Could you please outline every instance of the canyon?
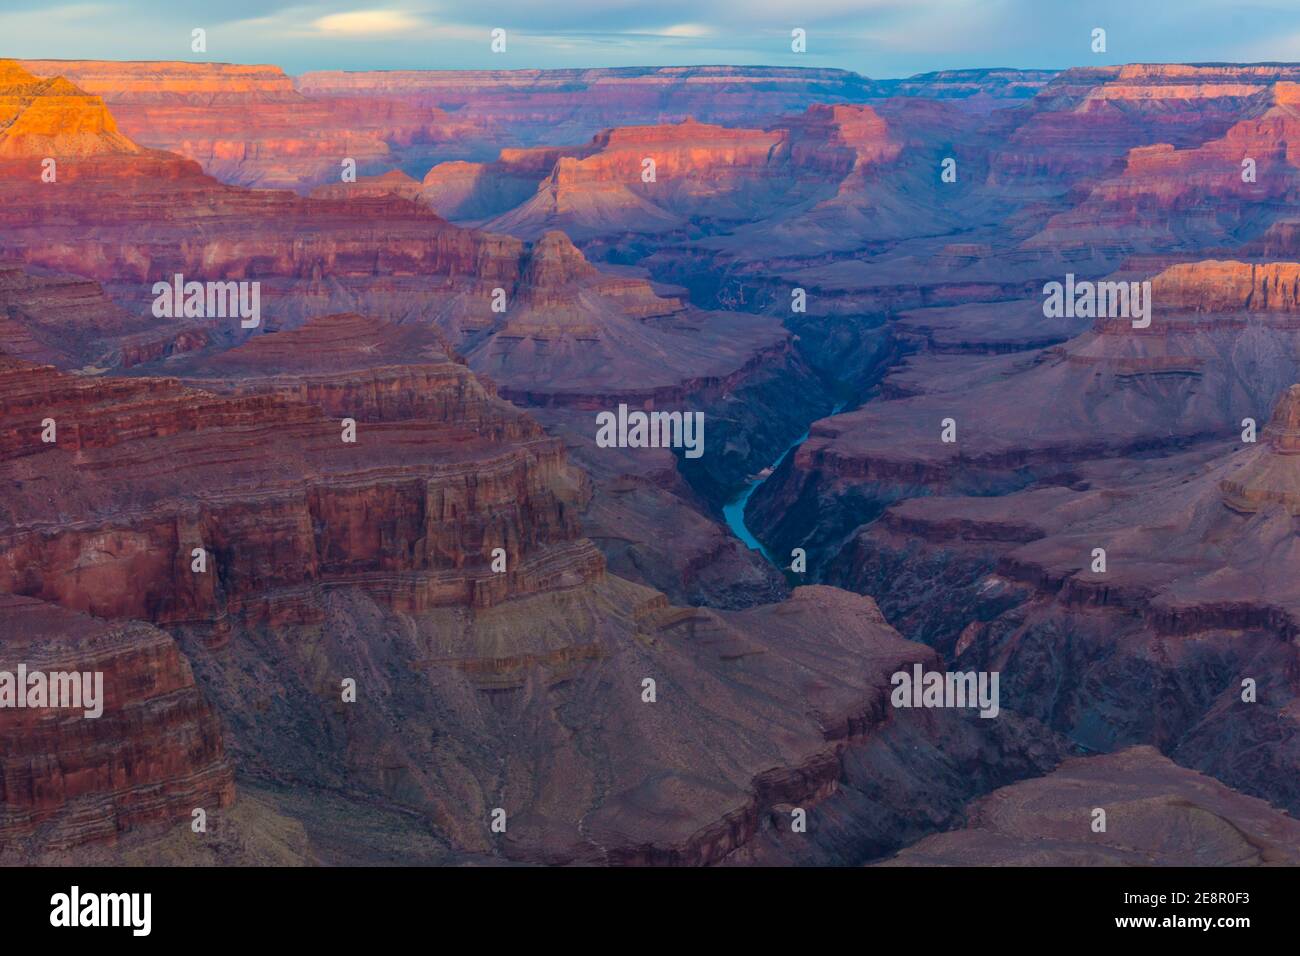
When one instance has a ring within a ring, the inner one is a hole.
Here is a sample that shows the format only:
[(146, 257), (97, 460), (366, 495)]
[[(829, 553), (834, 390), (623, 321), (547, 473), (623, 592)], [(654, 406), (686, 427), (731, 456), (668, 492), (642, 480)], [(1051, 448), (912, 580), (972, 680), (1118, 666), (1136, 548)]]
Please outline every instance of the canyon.
[[(291, 77), (274, 65), (0, 59), (0, 665), (103, 671), (105, 718), (0, 709), (0, 862), (724, 865), (1293, 865), (1300, 858), (1296, 539), (1300, 500), (1300, 276), (1292, 139), (1300, 66), (1218, 64), (953, 71), (882, 81), (841, 70), (730, 66), (506, 71), (322, 71)], [(1000, 675), (997, 715), (891, 705), (891, 675), (916, 669)], [(599, 443), (598, 415), (620, 409), (703, 416), (704, 452)], [(263, 318), (152, 315), (153, 283), (256, 282)], [(1151, 322), (1044, 310), (1044, 287), (1066, 280), (1150, 283)], [(1111, 808), (1108, 833), (1087, 828), (1097, 806)]]

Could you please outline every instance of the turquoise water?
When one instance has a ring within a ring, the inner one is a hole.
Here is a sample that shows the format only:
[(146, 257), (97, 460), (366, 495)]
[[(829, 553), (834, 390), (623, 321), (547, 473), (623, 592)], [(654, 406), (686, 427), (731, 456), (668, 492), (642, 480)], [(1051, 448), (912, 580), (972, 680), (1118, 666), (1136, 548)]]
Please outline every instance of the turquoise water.
[[(733, 533), (751, 550), (759, 551), (764, 558), (779, 568), (780, 566), (757, 538), (750, 532), (745, 523), (745, 509), (752, 495), (767, 478), (761, 478), (751, 481), (737, 497), (723, 507), (724, 520)], [(787, 447), (771, 466), (771, 473), (774, 473), (784, 460), (808, 438), (810, 431), (806, 431), (800, 437)], [(831, 416), (843, 410), (844, 403), (840, 403), (831, 411)]]
[(749, 500), (764, 479), (759, 479), (749, 483), (737, 498), (724, 505), (723, 513), (726, 524), (739, 539), (751, 550), (758, 550), (766, 560), (774, 564), (775, 562), (764, 546), (754, 537), (745, 524), (744, 512)]

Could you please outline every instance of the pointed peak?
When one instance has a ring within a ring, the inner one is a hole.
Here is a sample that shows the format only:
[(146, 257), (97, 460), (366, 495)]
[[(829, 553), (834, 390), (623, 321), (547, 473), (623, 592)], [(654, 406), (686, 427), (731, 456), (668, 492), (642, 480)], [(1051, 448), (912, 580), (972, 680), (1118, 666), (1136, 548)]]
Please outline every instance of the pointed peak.
[(1220, 490), (1224, 504), (1236, 511), (1246, 514), (1253, 514), (1271, 506), (1282, 505), (1292, 516), (1300, 516), (1300, 464), (1294, 456), (1300, 455), (1300, 383), (1290, 386), (1280, 397), (1263, 432), (1263, 442), (1249, 453), (1238, 471), (1231, 472), (1220, 483)]
[(1282, 395), (1275, 406), (1271, 417), (1264, 431), (1264, 437), (1271, 449), (1280, 454), (1300, 454), (1300, 384), (1292, 384)]
[(45, 82), (40, 92), (44, 96), (77, 96), (81, 97), (90, 96), (87, 92), (71, 81), (62, 76), (55, 76)]
[(567, 234), (559, 230), (550, 230), (534, 242), (527, 255), (528, 260), (523, 273), (523, 284), (532, 287), (540, 287), (561, 285), (574, 279), (594, 275), (598, 272), (573, 243)]

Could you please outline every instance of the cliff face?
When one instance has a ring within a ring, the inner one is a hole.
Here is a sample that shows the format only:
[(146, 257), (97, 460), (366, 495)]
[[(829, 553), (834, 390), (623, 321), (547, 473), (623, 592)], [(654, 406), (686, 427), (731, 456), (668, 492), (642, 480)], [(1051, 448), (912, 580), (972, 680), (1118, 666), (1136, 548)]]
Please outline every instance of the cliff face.
[[(233, 801), (232, 779), (217, 726), (172, 638), (144, 621), (173, 628), (197, 655), (215, 656), (242, 673), (248, 665), (229, 649), (266, 627), (318, 629), (334, 592), (344, 590), (405, 614), (440, 606), (485, 608), (520, 595), (573, 587), (603, 575), (599, 554), (577, 537), (573, 506), (584, 494), (582, 479), (564, 464), (562, 448), (443, 354), (429, 330), (399, 329), (356, 316), (338, 316), (224, 354), (193, 359), (197, 370), (219, 375), (227, 396), (182, 386), (176, 380), (75, 377), (16, 359), (2, 360), (4, 516), (0, 516), (5, 625), (0, 664), (104, 671), (104, 716), (81, 727), (57, 712), (4, 710), (0, 733), (12, 738), (4, 760), (4, 843), (19, 860), (188, 818), (194, 807), (213, 812)], [(225, 720), (236, 725), (265, 691), (250, 684), (242, 701), (224, 701)], [(357, 444), (344, 444), (336, 412), (359, 420)], [(504, 548), (508, 565), (491, 570), (492, 547)], [(259, 746), (242, 739), (236, 752)]]
[(1273, 262), (1209, 261), (1173, 265), (1152, 279), (1153, 295), (1165, 309), (1209, 313), (1289, 313), (1300, 311), (1300, 303), (1297, 299), (1297, 287), (1300, 283), (1300, 262)]
[[(228, 614), (293, 618), (312, 617), (310, 589), (335, 582), (370, 588), (396, 606), (422, 607), (441, 603), (486, 604), (536, 584), (556, 549), (579, 575), (599, 573), (599, 557), (577, 545), (573, 513), (550, 486), (565, 479), (561, 449), (534, 433), (516, 445), (501, 445), (468, 429), (476, 416), (442, 422), (420, 416), (458, 411), (465, 398), (384, 403), (379, 382), (367, 396), (360, 381), (327, 390), (326, 404), (356, 406), (363, 422), (369, 407), (388, 412), (392, 419), (367, 422), (355, 444), (343, 442), (339, 423), (291, 395), (298, 389), (262, 387), (226, 399), (157, 379), (104, 382), (70, 379), (51, 370), (11, 361), (5, 365), (7, 471), (14, 490), (5, 508), (3, 591), (38, 596), (103, 617), (205, 623), (219, 638)], [(425, 375), (388, 386), (444, 384), (483, 407), (491, 399), (461, 376), (414, 368)], [(170, 471), (132, 481), (130, 509), (109, 504), (142, 460), (169, 460)], [(489, 568), (494, 547), (506, 548), (514, 567), (498, 577)], [(42, 443), (40, 422), (49, 417), (61, 428), (55, 443)], [(192, 571), (193, 548), (206, 549), (212, 567)], [(247, 460), (248, 451), (270, 444), (276, 453)], [(40, 488), (56, 486), (61, 492), (52, 500)]]
[[(152, 302), (151, 283), (180, 273), (198, 280), (273, 279), (316, 281), (331, 276), (347, 279), (433, 274), (449, 278), (468, 277), (485, 282), (514, 278), (519, 246), (516, 240), (481, 235), (449, 226), (426, 209), (390, 194), (356, 201), (301, 199), (290, 193), (245, 190), (222, 186), (202, 175), (193, 164), (156, 152), (122, 160), (87, 161), (65, 169), (65, 180), (46, 188), (32, 188), (15, 167), (8, 168), (4, 239), (0, 251), (16, 260), (116, 283), (138, 283), (134, 296), (143, 302)], [(205, 228), (214, 216), (224, 224), (219, 234)], [(274, 311), (276, 292), (268, 290), (269, 307)], [(110, 205), (108, 197), (122, 197)]]
[(463, 429), (497, 440), (530, 441), (545, 437), (538, 424), (497, 397), (493, 385), (480, 381), (459, 359), (451, 360), (446, 342), (433, 328), (422, 324), (401, 325), (353, 313), (315, 317), (300, 328), (258, 337), (233, 350), (197, 354), (167, 363), (167, 371), (194, 386), (217, 393), (250, 397), (272, 394), (318, 407), (328, 416), (366, 421), (426, 420)]
[[(492, 221), (491, 228), (528, 238), (547, 228), (561, 228), (574, 236), (621, 230), (646, 231), (671, 228), (683, 222), (682, 212), (699, 216), (720, 213), (719, 202), (735, 201), (731, 194), (770, 176), (769, 157), (780, 141), (778, 134), (757, 130), (740, 130), (707, 125), (688, 119), (680, 125), (620, 128), (601, 132), (579, 155), (559, 156), (534, 196), (520, 207)], [(653, 182), (645, 182), (646, 160), (653, 160)]]
[(115, 104), (138, 102), (216, 103), (228, 98), (252, 102), (281, 102), (302, 103), (302, 98), (296, 94), (291, 79), (277, 66), (175, 61), (142, 61), (30, 60), (18, 61), (23, 69), (39, 76), (62, 76)]
[(153, 319), (132, 314), (111, 301), (98, 283), (74, 277), (34, 275), (17, 266), (0, 266), (0, 352), (18, 358), (70, 368), (100, 369), (119, 366), (126, 367), (205, 346), (219, 337), (221, 331), (202, 321), (180, 319), (163, 327)]
[(1018, 116), (1004, 115), (1004, 120), (1013, 127), (1006, 142), (994, 150), (990, 165), (995, 182), (1008, 186), (1027, 186), (1035, 183), (1057, 189), (1118, 171), (1128, 150), (1163, 143), (1182, 148), (1214, 139), (1240, 120), (1243, 111), (1256, 112), (1276, 84), (1294, 80), (1294, 70), (1284, 67), (1226, 65), (1222, 67), (1169, 64), (1133, 64), (1125, 66), (1072, 68), (1061, 72), (1044, 85)]
[(102, 715), (90, 719), (77, 709), (4, 709), (0, 727), (0, 860), (15, 864), (25, 856), (92, 843), (115, 842), (124, 831), (190, 821), (194, 808), (215, 815), (234, 801), (233, 771), (225, 756), (218, 720), (195, 685), (189, 664), (169, 634), (139, 622), (110, 623), (27, 598), (2, 593), (0, 603), (0, 670), (13, 675), (21, 663), (30, 672), (98, 672), (102, 674)]

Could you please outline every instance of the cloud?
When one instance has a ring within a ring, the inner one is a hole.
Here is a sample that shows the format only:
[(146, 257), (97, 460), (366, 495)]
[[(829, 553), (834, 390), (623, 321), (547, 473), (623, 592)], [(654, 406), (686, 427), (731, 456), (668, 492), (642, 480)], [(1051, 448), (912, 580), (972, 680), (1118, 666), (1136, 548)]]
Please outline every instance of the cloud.
[(709, 36), (713, 31), (705, 25), (696, 23), (680, 23), (654, 32), (663, 36), (689, 38), (697, 38)]
[(320, 17), (311, 23), (316, 31), (324, 35), (333, 37), (366, 36), (409, 33), (426, 27), (423, 22), (406, 11), (389, 9), (375, 9), (335, 13)]

